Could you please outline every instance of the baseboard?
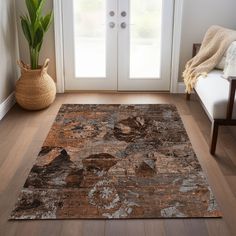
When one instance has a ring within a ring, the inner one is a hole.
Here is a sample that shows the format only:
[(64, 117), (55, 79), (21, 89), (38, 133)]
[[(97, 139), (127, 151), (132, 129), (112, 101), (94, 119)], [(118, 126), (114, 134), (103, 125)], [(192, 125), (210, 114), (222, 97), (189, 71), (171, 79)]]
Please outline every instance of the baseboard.
[(185, 89), (186, 89), (184, 82), (179, 82), (178, 85), (178, 93), (182, 94), (185, 93)]
[(11, 93), (5, 101), (0, 104), (0, 120), (2, 120), (4, 116), (5, 116), (15, 103), (16, 102), (15, 100), (15, 96), (14, 92), (12, 93)]

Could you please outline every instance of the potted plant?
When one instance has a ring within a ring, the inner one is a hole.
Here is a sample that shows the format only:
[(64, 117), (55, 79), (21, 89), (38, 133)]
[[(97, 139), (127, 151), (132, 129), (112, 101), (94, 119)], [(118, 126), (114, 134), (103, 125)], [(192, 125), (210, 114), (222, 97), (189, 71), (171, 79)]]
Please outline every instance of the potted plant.
[(53, 16), (52, 11), (44, 16), (42, 12), (45, 2), (45, 0), (25, 0), (26, 5), (28, 13), (25, 15), (21, 16), (21, 26), (25, 37), (27, 41), (29, 46), (30, 58), (30, 65), (26, 65), (23, 61), (18, 62), (21, 69), (21, 75), (20, 79), (16, 82), (16, 90), (15, 94), (17, 103), (22, 107), (28, 110), (38, 110), (43, 109), (47, 107), (52, 104), (55, 99), (56, 91), (56, 87), (53, 80), (47, 73), (49, 62), (48, 58), (43, 65), (39, 65), (39, 56), (40, 52), (43, 42), (45, 34), (48, 30), (52, 22)]

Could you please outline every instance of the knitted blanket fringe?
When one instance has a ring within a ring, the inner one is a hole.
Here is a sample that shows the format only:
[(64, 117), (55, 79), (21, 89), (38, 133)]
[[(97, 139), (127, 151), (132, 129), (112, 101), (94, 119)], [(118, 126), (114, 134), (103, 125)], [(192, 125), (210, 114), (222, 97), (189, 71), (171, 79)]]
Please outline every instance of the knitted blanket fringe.
[(210, 27), (207, 31), (205, 35), (200, 49), (197, 55), (187, 62), (185, 67), (185, 71), (183, 72), (184, 82), (186, 86), (186, 92), (190, 94), (193, 89), (197, 79), (200, 75), (207, 76), (207, 73), (211, 71), (220, 61), (224, 54), (227, 49), (233, 41), (236, 41), (236, 31), (218, 26), (215, 25)]

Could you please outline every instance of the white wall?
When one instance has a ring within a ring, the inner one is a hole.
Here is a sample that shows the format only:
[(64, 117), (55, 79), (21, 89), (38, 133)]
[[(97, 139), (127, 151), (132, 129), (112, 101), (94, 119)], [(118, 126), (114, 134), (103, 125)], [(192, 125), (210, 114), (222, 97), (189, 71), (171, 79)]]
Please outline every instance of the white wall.
[[(43, 63), (46, 58), (50, 58), (51, 62), (50, 61), (49, 69), (48, 73), (52, 76), (53, 79), (56, 79), (55, 55), (55, 45), (54, 32), (54, 28), (53, 23), (50, 28), (45, 37), (45, 38), (40, 56), (40, 64), (44, 64)], [(29, 51), (27, 42), (22, 32), (22, 31), (20, 23), (20, 16), (22, 13), (26, 13), (25, 0), (16, 0), (16, 11), (18, 27), (19, 42), (20, 52), (20, 57), (24, 62), (29, 64), (30, 62)], [(47, 12), (53, 9), (53, 0), (47, 0), (45, 6), (45, 12)]]
[[(183, 9), (182, 35), (181, 46), (180, 62), (179, 69), (179, 80), (182, 80), (181, 76), (184, 69), (185, 63), (191, 58), (192, 52), (192, 44), (197, 42), (201, 42), (203, 38), (206, 31), (211, 25), (216, 24), (231, 28), (236, 29), (236, 0), (184, 0)], [(55, 61), (55, 54), (54, 27), (51, 27), (49, 32), (47, 33), (43, 47), (41, 55), (41, 64), (46, 57), (51, 58), (51, 62), (49, 70), (50, 75), (54, 78), (56, 78)], [(20, 50), (20, 55), (23, 60), (29, 63), (29, 59), (28, 48), (20, 27), (18, 27), (19, 34)], [(24, 0), (16, 0), (18, 22), (19, 24), (19, 15), (23, 12), (25, 12)], [(48, 0), (46, 3), (46, 11), (50, 10), (53, 6), (53, 0)]]
[(17, 76), (17, 68), (16, 63), (18, 56), (18, 49), (16, 29), (15, 20), (15, 7), (14, 0), (0, 0), (0, 53), (1, 57), (0, 62), (0, 104), (14, 91), (14, 87)]
[(210, 26), (215, 24), (234, 29), (236, 29), (236, 0), (184, 0), (183, 10), (182, 33), (180, 62), (179, 77), (180, 81), (182, 79), (181, 76), (185, 66), (186, 62), (191, 58), (192, 52), (192, 47), (193, 43), (197, 43), (201, 42), (203, 38), (206, 31)]

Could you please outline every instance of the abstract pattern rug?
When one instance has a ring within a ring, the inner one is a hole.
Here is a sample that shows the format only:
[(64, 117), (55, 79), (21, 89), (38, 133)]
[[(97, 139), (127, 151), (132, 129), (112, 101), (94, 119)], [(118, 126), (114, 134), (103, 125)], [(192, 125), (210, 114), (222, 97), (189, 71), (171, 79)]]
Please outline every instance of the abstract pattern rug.
[(216, 201), (208, 184), (193, 149), (175, 105), (162, 105), (62, 105), (54, 123), (48, 135), (33, 167), (25, 183), (10, 219), (78, 219), (161, 218), (221, 217)]

